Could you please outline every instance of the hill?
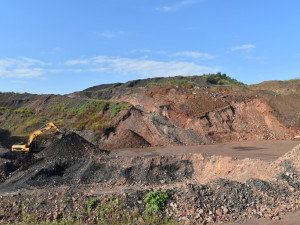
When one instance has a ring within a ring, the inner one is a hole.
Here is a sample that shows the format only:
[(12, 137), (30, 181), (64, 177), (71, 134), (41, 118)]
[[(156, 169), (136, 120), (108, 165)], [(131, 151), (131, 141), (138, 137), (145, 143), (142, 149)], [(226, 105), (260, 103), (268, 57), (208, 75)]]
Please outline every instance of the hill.
[(297, 134), (299, 123), (297, 115), (300, 111), (299, 95), (300, 95), (299, 80), (264, 82), (260, 84), (247, 86), (229, 77), (225, 74), (218, 73), (199, 76), (181, 76), (161, 78), (153, 78), (113, 84), (99, 85), (77, 92), (66, 95), (40, 95), (9, 93), (0, 93), (0, 122), (1, 128), (6, 135), (1, 138), (4, 145), (9, 146), (11, 142), (7, 136), (25, 136), (49, 121), (53, 121), (63, 129), (75, 131), (102, 148), (112, 148), (179, 145), (192, 145), (244, 140), (281, 139), (291, 139)]

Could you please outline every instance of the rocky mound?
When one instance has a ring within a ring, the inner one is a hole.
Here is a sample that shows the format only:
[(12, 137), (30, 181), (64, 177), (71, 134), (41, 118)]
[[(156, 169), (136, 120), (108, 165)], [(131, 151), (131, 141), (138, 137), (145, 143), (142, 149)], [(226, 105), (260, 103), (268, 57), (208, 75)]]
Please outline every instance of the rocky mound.
[(38, 156), (40, 158), (45, 158), (46, 160), (51, 159), (51, 160), (55, 159), (64, 160), (70, 160), (82, 158), (88, 158), (101, 156), (102, 154), (106, 154), (110, 152), (103, 150), (101, 150), (85, 139), (77, 134), (73, 132), (70, 132), (70, 133), (63, 135), (63, 137), (59, 140), (55, 142), (51, 145), (42, 151)]
[(112, 149), (127, 148), (140, 148), (147, 147), (151, 146), (151, 144), (141, 136), (133, 131), (128, 129), (123, 131), (121, 131), (119, 135), (118, 133), (117, 139), (111, 139), (107, 141), (101, 145), (100, 146), (104, 148)]
[(109, 151), (101, 150), (77, 134), (72, 132), (65, 135), (59, 140), (54, 143), (35, 156), (31, 153), (16, 153), (17, 157), (2, 164), (1, 170), (2, 172), (1, 178), (4, 182), (1, 189), (12, 190), (35, 187), (52, 187), (57, 185), (61, 185), (81, 183), (88, 175), (89, 168), (98, 160), (102, 157), (109, 154)]

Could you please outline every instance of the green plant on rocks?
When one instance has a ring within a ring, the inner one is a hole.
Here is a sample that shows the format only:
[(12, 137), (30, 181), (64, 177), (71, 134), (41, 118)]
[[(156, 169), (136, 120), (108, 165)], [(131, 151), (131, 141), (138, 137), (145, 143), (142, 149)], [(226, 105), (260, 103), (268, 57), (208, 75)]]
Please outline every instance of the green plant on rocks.
[(166, 201), (168, 198), (169, 197), (166, 191), (160, 191), (154, 190), (154, 191), (147, 193), (144, 199), (144, 201), (146, 204), (146, 210), (152, 212), (156, 212), (165, 208)]
[(72, 201), (71, 197), (69, 197), (65, 199), (65, 203), (70, 203)]
[(89, 209), (95, 209), (100, 201), (98, 200), (100, 199), (92, 199), (89, 203)]

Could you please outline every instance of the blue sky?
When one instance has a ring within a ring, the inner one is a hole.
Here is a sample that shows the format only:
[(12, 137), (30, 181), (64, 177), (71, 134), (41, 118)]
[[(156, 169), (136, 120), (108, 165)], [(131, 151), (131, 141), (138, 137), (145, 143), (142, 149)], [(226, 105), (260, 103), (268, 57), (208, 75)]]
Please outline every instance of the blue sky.
[(161, 76), (186, 75), (198, 75), (220, 71), (248, 84), (258, 83), (267, 80), (285, 80), (300, 77), (299, 61), (300, 57), (300, 16), (299, 12), (300, 1), (296, 0), (281, 1), (277, 0), (150, 0), (0, 0), (0, 91), (66, 94), (104, 83), (125, 82), (129, 80)]

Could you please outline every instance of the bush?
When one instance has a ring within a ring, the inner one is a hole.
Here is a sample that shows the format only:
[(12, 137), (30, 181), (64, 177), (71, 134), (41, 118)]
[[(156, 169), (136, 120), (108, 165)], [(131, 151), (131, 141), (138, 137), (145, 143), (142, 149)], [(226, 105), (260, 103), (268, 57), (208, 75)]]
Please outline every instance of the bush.
[(33, 115), (34, 113), (32, 110), (26, 108), (22, 109), (14, 110), (15, 115), (16, 114), (27, 115)]
[(95, 209), (99, 203), (100, 201), (97, 199), (92, 199), (89, 203), (89, 209)]
[(144, 200), (146, 204), (146, 210), (152, 212), (156, 212), (160, 210), (164, 209), (166, 202), (167, 198), (168, 200), (168, 193), (167, 195), (166, 191), (159, 191), (155, 190), (153, 191), (148, 193), (144, 199)]
[(206, 80), (209, 83), (217, 85), (230, 85), (228, 84), (237, 85), (245, 85), (244, 83), (237, 81), (237, 80), (230, 77), (225, 74), (221, 74), (219, 71), (217, 74), (211, 74), (203, 75), (203, 76)]

